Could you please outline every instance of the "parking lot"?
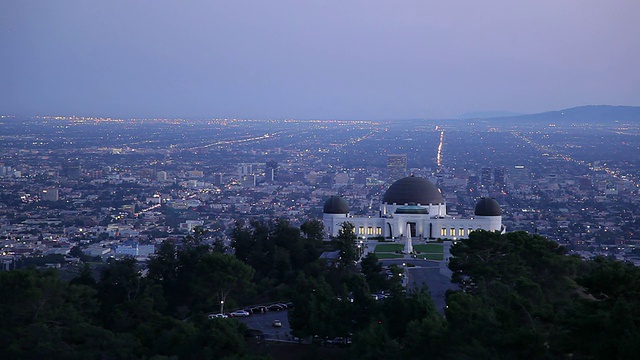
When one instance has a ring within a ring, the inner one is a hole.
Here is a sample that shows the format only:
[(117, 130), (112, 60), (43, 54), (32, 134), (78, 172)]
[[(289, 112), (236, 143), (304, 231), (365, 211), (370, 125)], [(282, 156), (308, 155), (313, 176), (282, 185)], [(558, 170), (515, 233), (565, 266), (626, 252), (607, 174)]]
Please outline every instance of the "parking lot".
[[(261, 314), (259, 313), (251, 315), (247, 317), (238, 317), (233, 319), (245, 323), (249, 329), (260, 330), (266, 335), (271, 338), (286, 339), (291, 338), (290, 332), (290, 328), (288, 320), (288, 311), (287, 309), (279, 311), (271, 311)], [(280, 320), (282, 327), (274, 327), (273, 324), (274, 320)]]

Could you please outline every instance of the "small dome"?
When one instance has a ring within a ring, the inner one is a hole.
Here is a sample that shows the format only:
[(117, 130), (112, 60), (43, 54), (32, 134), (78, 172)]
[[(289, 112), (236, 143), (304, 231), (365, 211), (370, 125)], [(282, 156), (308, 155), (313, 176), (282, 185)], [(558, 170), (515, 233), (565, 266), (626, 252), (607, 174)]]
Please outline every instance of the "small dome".
[(323, 209), (323, 213), (330, 214), (348, 214), (349, 210), (349, 206), (346, 200), (344, 200), (341, 196), (335, 195), (325, 201)]
[(475, 208), (475, 216), (501, 216), (501, 207), (495, 199), (491, 198), (482, 198), (477, 204)]
[(433, 183), (425, 178), (411, 176), (395, 181), (385, 193), (383, 199), (383, 203), (390, 204), (394, 203), (400, 205), (412, 203), (424, 205), (431, 204), (444, 204), (444, 200), (440, 191)]

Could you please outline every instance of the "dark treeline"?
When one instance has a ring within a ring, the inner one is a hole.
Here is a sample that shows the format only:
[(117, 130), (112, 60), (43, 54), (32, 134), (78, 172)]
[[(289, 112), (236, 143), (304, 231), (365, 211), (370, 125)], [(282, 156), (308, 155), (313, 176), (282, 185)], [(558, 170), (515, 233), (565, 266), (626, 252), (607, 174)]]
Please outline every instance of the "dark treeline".
[[(635, 358), (640, 351), (640, 271), (632, 265), (604, 258), (587, 261), (566, 254), (564, 248), (544, 238), (522, 232), (502, 234), (478, 231), (452, 247), (452, 258), (449, 265), (461, 290), (447, 293), (445, 316), (436, 310), (427, 290), (405, 292), (401, 284), (400, 269), (392, 267), (388, 277), (374, 254), (369, 254), (356, 266), (355, 237), (348, 223), (331, 243), (322, 242), (322, 223), (312, 220), (297, 228), (284, 221), (238, 223), (232, 232), (233, 255), (218, 242), (213, 246), (202, 245), (208, 234), (199, 229), (180, 244), (164, 243), (143, 273), (131, 259), (110, 262), (96, 279), (85, 265), (72, 281), (63, 281), (54, 270), (25, 269), (0, 273), (0, 357), (6, 359), (46, 358), (53, 359), (255, 359), (269, 356), (250, 352), (244, 337), (245, 327), (232, 319), (209, 320), (205, 314), (219, 311), (221, 300), (227, 309), (269, 301), (292, 301), (295, 306), (288, 314), (294, 336), (314, 338), (309, 354), (326, 339), (341, 338), (352, 345), (341, 352), (346, 359), (564, 359)], [(340, 256), (332, 260), (319, 259), (321, 252), (338, 249)], [(385, 300), (375, 300), (371, 294), (385, 292)]]

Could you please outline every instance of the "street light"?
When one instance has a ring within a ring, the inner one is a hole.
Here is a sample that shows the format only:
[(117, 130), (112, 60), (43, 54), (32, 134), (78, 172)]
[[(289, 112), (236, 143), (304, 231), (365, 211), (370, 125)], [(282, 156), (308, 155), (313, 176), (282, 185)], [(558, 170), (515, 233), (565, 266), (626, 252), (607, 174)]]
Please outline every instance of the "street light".
[(220, 303), (220, 313), (223, 314), (224, 314), (224, 300), (221, 300)]

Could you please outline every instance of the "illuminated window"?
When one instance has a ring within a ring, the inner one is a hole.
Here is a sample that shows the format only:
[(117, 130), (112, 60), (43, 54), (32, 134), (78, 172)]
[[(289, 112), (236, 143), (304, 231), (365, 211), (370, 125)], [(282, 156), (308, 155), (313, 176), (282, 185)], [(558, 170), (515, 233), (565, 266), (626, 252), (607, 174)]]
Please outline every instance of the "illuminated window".
[(455, 236), (455, 228), (450, 228), (450, 236)]
[(471, 228), (469, 228), (468, 231), (468, 233), (466, 234), (470, 235), (471, 233), (472, 231), (473, 233), (473, 229)]
[(381, 227), (377, 227), (376, 229), (376, 233), (377, 235), (381, 235), (382, 233), (382, 229)]
[(364, 234), (364, 227), (360, 226), (362, 227), (359, 227), (358, 234)]
[(465, 236), (464, 235), (464, 229), (462, 228), (460, 228), (458, 232), (458, 236), (461, 237)]
[(373, 234), (373, 229), (372, 227), (368, 227), (367, 230), (367, 234), (369, 235)]
[(441, 234), (440, 235), (442, 236), (446, 236), (446, 228), (442, 228), (441, 230)]

